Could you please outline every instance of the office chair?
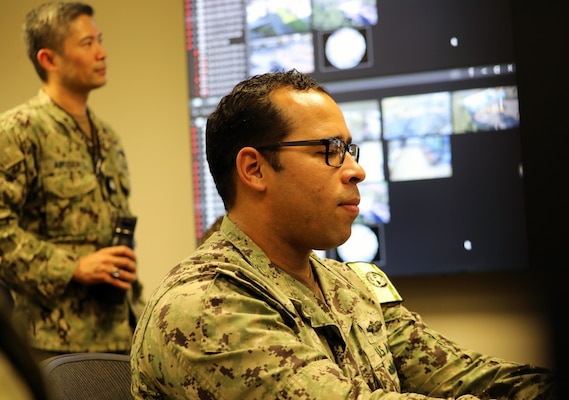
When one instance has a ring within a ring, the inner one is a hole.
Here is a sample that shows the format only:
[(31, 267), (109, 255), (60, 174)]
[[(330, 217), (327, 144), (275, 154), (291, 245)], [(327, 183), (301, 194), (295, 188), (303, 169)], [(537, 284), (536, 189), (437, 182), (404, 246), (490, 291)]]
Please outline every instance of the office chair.
[(126, 355), (107, 353), (75, 353), (61, 355), (49, 358), (41, 362), (40, 366), (44, 374), (46, 386), (51, 396), (49, 400), (127, 400), (133, 398), (130, 390), (131, 380), (130, 357)]

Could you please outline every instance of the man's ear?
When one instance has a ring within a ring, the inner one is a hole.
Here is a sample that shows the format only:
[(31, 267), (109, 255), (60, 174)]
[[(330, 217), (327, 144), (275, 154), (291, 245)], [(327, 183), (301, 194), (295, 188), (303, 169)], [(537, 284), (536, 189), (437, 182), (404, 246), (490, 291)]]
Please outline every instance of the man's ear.
[(40, 50), (39, 50), (36, 56), (39, 63), (46, 71), (51, 71), (55, 68), (56, 68), (55, 60), (55, 56), (56, 56), (55, 52), (49, 49), (42, 49)]
[(263, 177), (263, 172), (266, 167), (267, 169), (268, 164), (265, 159), (259, 151), (252, 147), (243, 147), (238, 153), (236, 159), (236, 169), (240, 180), (247, 186), (256, 191), (264, 191), (266, 186)]

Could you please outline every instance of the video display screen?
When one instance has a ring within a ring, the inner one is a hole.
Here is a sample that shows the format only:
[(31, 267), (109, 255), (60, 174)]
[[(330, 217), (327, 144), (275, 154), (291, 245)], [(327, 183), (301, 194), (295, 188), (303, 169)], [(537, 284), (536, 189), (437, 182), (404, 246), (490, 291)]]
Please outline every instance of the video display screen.
[(222, 97), (238, 82), (252, 75), (277, 70), (296, 69), (310, 74), (325, 85), (343, 111), (354, 142), (361, 146), (360, 162), (366, 172), (366, 180), (359, 185), (361, 195), (360, 214), (346, 243), (321, 255), (347, 261), (373, 261), (391, 275), (417, 275), (526, 268), (528, 263), (519, 113), (510, 2), (505, 0), (300, 0), (185, 0), (186, 45), (188, 62), (190, 126), (196, 233), (198, 238), (225, 211), (209, 172), (205, 154), (205, 121)]

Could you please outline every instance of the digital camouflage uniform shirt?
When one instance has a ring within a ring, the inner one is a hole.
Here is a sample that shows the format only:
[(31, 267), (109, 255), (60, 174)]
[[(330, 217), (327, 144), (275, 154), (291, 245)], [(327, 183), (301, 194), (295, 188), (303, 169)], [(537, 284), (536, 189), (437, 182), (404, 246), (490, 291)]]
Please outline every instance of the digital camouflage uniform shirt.
[[(394, 296), (383, 304), (350, 267), (334, 260), (324, 260), (312, 255), (310, 260), (327, 302), (322, 302), (308, 289), (271, 262), (256, 245), (225, 216), (219, 232), (215, 233), (188, 258), (172, 269), (152, 294), (137, 326), (131, 356), (133, 376), (132, 389), (136, 399), (220, 399), (224, 400), (283, 399), (426, 399), (430, 397), (472, 399), (471, 393), (481, 398), (520, 399), (553, 398), (553, 378), (546, 370), (526, 365), (520, 365), (493, 358), (462, 348), (426, 326), (419, 316), (407, 310)], [(384, 284), (391, 288), (391, 283), (385, 278)]]
[(16, 325), (25, 330), (32, 347), (54, 352), (111, 351), (129, 351), (133, 332), (129, 324), (129, 306), (141, 308), (139, 301), (140, 286), (136, 283), (122, 304), (112, 304), (95, 300), (88, 288), (71, 280), (78, 263), (78, 258), (110, 244), (117, 215), (129, 215), (128, 197), (130, 189), (127, 165), (124, 152), (118, 136), (89, 110), (93, 130), (97, 132), (100, 152), (96, 153), (74, 119), (41, 91), (28, 102), (0, 115), (0, 278), (12, 291), (14, 299), (14, 317)]

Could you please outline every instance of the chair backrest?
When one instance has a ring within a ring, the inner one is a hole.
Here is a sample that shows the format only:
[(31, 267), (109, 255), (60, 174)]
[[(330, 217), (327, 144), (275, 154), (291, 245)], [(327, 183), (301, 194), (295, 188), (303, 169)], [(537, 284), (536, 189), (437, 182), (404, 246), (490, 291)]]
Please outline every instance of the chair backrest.
[(131, 380), (130, 357), (126, 355), (107, 353), (75, 353), (61, 355), (49, 358), (41, 362), (40, 366), (44, 374), (45, 382), (52, 400), (127, 400), (133, 398), (130, 388)]

